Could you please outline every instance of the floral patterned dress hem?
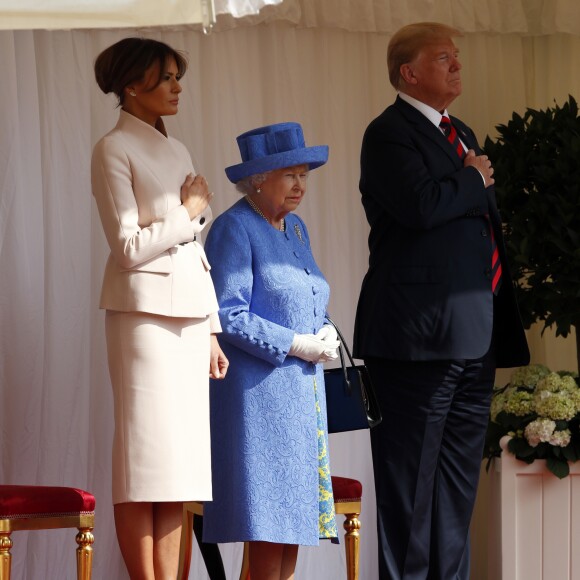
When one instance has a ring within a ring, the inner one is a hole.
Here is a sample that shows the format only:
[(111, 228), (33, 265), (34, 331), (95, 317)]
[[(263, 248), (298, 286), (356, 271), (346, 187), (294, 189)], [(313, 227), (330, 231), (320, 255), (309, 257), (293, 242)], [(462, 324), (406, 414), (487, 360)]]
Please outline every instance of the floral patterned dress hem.
[(329, 463), (329, 459), (324, 428), (321, 410), (318, 398), (318, 393), (316, 383), (316, 379), (314, 379), (314, 385), (317, 419), (318, 436), (319, 488), (319, 535), (320, 539), (331, 539), (334, 543), (338, 543), (338, 534), (335, 516), (334, 500), (332, 486)]

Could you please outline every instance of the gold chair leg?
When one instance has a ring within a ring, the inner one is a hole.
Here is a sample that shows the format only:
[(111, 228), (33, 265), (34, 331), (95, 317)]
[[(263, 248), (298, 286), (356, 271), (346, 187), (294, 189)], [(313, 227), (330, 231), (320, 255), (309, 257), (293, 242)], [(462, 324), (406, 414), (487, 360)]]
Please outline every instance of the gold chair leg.
[(241, 571), (240, 576), (240, 580), (249, 580), (249, 543), (244, 541), (243, 555)]
[(13, 543), (10, 536), (11, 532), (4, 531), (0, 531), (0, 580), (10, 580), (11, 574), (11, 555), (10, 551), (13, 545)]
[(76, 540), (78, 547), (76, 551), (77, 557), (77, 580), (91, 580), (92, 572), (93, 549), (92, 546), (94, 542), (94, 536), (92, 532), (93, 528), (91, 527), (78, 528), (79, 532), (76, 536)]
[(358, 580), (359, 576), (359, 532), (361, 525), (358, 517), (361, 513), (350, 513), (345, 515), (345, 520), (342, 527), (345, 529), (345, 544), (346, 558), (347, 580)]
[(183, 511), (180, 547), (179, 566), (177, 579), (182, 580), (187, 580), (190, 570), (192, 553), (193, 529), (193, 523), (194, 513), (187, 508), (184, 503)]

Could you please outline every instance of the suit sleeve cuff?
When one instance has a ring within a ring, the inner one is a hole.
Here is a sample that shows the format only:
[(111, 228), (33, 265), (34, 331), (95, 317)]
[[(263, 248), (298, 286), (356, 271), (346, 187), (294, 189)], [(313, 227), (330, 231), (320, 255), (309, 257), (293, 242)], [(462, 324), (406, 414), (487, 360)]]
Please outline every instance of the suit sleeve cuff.
[(212, 211), (210, 206), (208, 205), (203, 212), (194, 218), (191, 222), (192, 229), (193, 235), (200, 233), (207, 225), (211, 221), (213, 216)]
[(209, 315), (210, 327), (210, 333), (213, 334), (221, 333), (222, 331), (221, 322), (220, 324), (219, 316), (217, 312), (215, 312)]

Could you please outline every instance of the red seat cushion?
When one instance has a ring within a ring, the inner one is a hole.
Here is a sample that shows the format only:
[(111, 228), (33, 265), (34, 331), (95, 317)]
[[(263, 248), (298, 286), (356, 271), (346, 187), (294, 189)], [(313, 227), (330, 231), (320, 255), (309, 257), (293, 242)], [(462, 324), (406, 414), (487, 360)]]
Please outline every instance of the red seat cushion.
[(358, 480), (342, 477), (332, 476), (332, 484), (334, 499), (335, 502), (340, 501), (344, 502), (349, 501), (360, 501), (362, 497), (362, 485)]
[(95, 508), (95, 499), (93, 495), (81, 489), (66, 487), (33, 486), (21, 485), (0, 485), (0, 519), (9, 519), (25, 517), (70, 515), (81, 513), (93, 513)]

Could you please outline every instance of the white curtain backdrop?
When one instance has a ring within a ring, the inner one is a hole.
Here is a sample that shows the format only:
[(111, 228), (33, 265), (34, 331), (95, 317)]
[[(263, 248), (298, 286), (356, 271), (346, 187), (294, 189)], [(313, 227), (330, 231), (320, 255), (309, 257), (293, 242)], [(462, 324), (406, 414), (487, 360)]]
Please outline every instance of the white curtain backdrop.
[[(113, 427), (112, 398), (106, 362), (102, 312), (97, 307), (102, 273), (108, 251), (90, 190), (89, 162), (93, 144), (115, 124), (118, 113), (113, 99), (98, 92), (91, 69), (97, 53), (118, 39), (144, 32), (124, 29), (109, 31), (2, 31), (0, 38), (0, 269), (0, 483), (78, 486), (91, 491), (97, 498), (94, 580), (127, 579), (115, 538), (110, 495), (111, 447)], [(291, 1), (286, 10), (298, 10), (301, 26), (275, 21), (229, 29), (207, 35), (186, 29), (146, 30), (145, 34), (188, 52), (190, 67), (184, 79), (179, 115), (167, 119), (168, 131), (188, 146), (198, 170), (206, 176), (215, 193), (212, 204), (216, 216), (239, 198), (222, 169), (240, 159), (234, 138), (242, 131), (265, 124), (290, 120), (302, 123), (308, 145), (330, 144), (330, 163), (311, 174), (307, 196), (298, 210), (308, 225), (316, 257), (332, 288), (330, 312), (351, 340), (357, 297), (367, 264), (367, 226), (358, 195), (358, 158), (363, 129), (395, 96), (387, 81), (385, 58), (388, 34), (329, 26), (341, 14), (325, 17), (326, 27), (315, 27), (322, 12), (309, 14)], [(580, 97), (580, 38), (570, 34), (502, 34), (477, 30), (458, 40), (463, 64), (464, 93), (452, 106), (452, 112), (469, 123), (482, 140), (516, 111), (564, 102), (570, 94)], [(367, 431), (330, 436), (332, 473), (357, 478), (363, 482), (360, 580), (377, 579), (374, 489)], [(74, 579), (74, 535), (71, 531), (14, 533), (13, 575), (14, 579)], [(324, 542), (321, 547), (300, 550), (297, 575), (299, 580), (344, 578), (344, 549)], [(241, 546), (231, 545), (222, 549), (228, 578), (238, 578)], [(207, 578), (196, 550), (190, 578)], [(489, 1), (490, 15), (507, 3)], [(580, 7), (563, 24), (580, 21)], [(425, 19), (422, 15), (406, 13), (405, 21)], [(431, 1), (406, 3), (429, 9)], [(321, 11), (332, 3), (320, 0)]]

